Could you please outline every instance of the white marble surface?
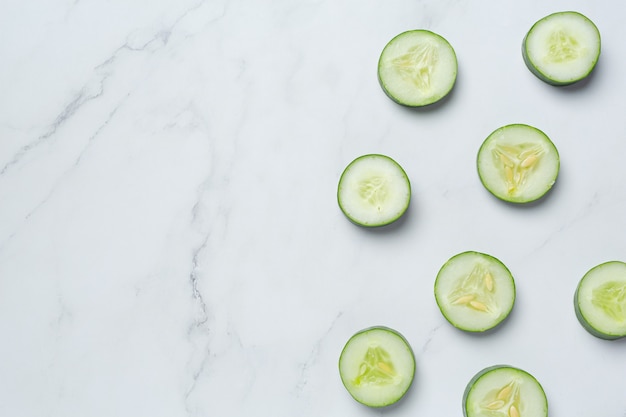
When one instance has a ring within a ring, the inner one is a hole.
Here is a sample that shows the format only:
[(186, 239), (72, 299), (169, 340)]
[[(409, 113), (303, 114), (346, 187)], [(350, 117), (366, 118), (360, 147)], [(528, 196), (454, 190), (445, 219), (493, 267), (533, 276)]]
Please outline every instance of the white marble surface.
[[(626, 341), (605, 342), (586, 334), (574, 316), (572, 298), (577, 281), (591, 267), (607, 260), (626, 260), (626, 163), (624, 11), (620, 2), (462, 0), (364, 1), (222, 0), (55, 0), (2, 0), (0, 8), (0, 415), (9, 417), (312, 416), (460, 416), (462, 389), (474, 373), (486, 366), (506, 362), (534, 373), (547, 392), (551, 417), (626, 417)], [(498, 126), (515, 122), (532, 124), (544, 130), (558, 146), (562, 164), (558, 184), (542, 203), (523, 208), (503, 204), (485, 191), (475, 172), (475, 155), (482, 140)], [(487, 252), (503, 260), (516, 277), (518, 298), (511, 318), (494, 333), (476, 336), (457, 331), (444, 320), (433, 299), (435, 273), (449, 257), (466, 249)], [(402, 108), (385, 97), (376, 80), (376, 62), (385, 43), (401, 31), (419, 28), (434, 30), (451, 41), (459, 60), (459, 77), (452, 95), (441, 105), (421, 112)], [(403, 332), (415, 350), (418, 376), (405, 399), (396, 407), (375, 411), (355, 403), (341, 385), (337, 369), (339, 353), (352, 332), (379, 323)], [(543, 84), (528, 71), (521, 60), (521, 40), (533, 21), (558, 10), (577, 10), (592, 18), (602, 32), (602, 57), (591, 80), (573, 88), (559, 89)], [(402, 164), (412, 181), (413, 199), (407, 217), (389, 229), (364, 230), (348, 222), (336, 205), (336, 185), (342, 169), (355, 157), (368, 152), (386, 153)]]

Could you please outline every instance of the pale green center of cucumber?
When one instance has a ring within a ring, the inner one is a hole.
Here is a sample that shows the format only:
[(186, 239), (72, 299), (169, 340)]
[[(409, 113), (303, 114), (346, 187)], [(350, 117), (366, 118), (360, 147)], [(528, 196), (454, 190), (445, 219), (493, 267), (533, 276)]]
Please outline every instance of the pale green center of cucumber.
[(388, 194), (386, 185), (387, 181), (383, 177), (375, 176), (367, 179), (359, 183), (358, 191), (361, 198), (373, 206), (375, 206), (378, 211), (381, 211)]
[(520, 144), (515, 146), (505, 145), (497, 145), (493, 150), (493, 154), (496, 166), (499, 168), (506, 183), (507, 191), (509, 195), (514, 195), (518, 194), (532, 171), (539, 163), (544, 151), (542, 147), (537, 144)]
[(353, 382), (355, 386), (370, 385), (388, 385), (396, 382), (397, 374), (390, 356), (388, 352), (379, 346), (370, 346), (367, 350), (359, 368), (359, 373)]
[(505, 385), (490, 391), (483, 399), (480, 406), (485, 416), (502, 417), (521, 417), (520, 411), (521, 407), (520, 385), (518, 381), (513, 380)]
[(596, 288), (592, 292), (592, 304), (600, 309), (608, 316), (617, 322), (622, 323), (626, 321), (626, 282), (609, 281)]
[(432, 75), (435, 69), (436, 64), (438, 60), (438, 55), (437, 48), (433, 45), (427, 42), (422, 42), (408, 49), (407, 53), (400, 56), (392, 60), (392, 65), (401, 75), (405, 79), (410, 81), (419, 89), (425, 91), (430, 89), (432, 80)]
[(476, 311), (485, 313), (490, 312), (496, 307), (495, 294), (495, 284), (493, 276), (488, 268), (478, 263), (467, 276), (460, 280), (449, 295), (450, 302), (454, 305), (463, 305)]
[(572, 36), (562, 30), (558, 30), (553, 32), (547, 40), (548, 44), (546, 61), (554, 63), (564, 63), (575, 60), (581, 56), (581, 46), (575, 37)]

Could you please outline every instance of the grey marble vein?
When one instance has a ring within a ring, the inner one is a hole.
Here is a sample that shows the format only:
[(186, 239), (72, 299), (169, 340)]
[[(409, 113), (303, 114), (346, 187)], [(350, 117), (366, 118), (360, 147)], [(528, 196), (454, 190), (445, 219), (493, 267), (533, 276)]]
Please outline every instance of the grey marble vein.
[(56, 117), (49, 127), (48, 130), (33, 141), (21, 147), (11, 160), (4, 165), (0, 171), (0, 176), (4, 175), (11, 168), (18, 163), (32, 150), (40, 146), (56, 135), (59, 128), (66, 123), (86, 104), (102, 96), (104, 92), (104, 86), (110, 74), (106, 73), (99, 75), (96, 80), (91, 83), (84, 86), (79, 92), (65, 107)]
[(319, 353), (322, 346), (325, 342), (327, 338), (334, 328), (336, 324), (343, 314), (343, 312), (339, 312), (333, 319), (323, 335), (317, 340), (309, 354), (308, 358), (300, 365), (300, 376), (295, 386), (295, 395), (300, 396), (305, 389), (308, 383), (308, 377), (309, 369), (315, 365), (318, 360)]

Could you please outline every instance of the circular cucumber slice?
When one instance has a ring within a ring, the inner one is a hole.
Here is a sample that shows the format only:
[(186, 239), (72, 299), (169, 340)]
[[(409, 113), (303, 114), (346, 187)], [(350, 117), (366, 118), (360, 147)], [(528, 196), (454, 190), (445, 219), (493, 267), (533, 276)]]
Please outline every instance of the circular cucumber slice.
[(582, 326), (591, 334), (600, 338), (610, 340), (626, 337), (626, 263), (618, 261), (609, 261), (596, 266), (587, 272), (580, 281), (577, 287), (574, 298), (575, 313)]
[(454, 256), (447, 261), (440, 270), (436, 278), (434, 290), (437, 304), (446, 320), (458, 329), (470, 332), (481, 332), (494, 328), (504, 320), (512, 310), (515, 301), (516, 293), (514, 280), (510, 272), (504, 264), (493, 256), (478, 252), (468, 251)]
[(548, 413), (547, 397), (540, 383), (529, 373), (521, 369), (506, 365), (496, 365), (484, 369), (476, 374), (467, 385), (463, 397), (463, 412), (465, 417), (501, 416), (506, 417), (547, 417)]
[(378, 79), (383, 90), (392, 100), (400, 104), (411, 107), (425, 106), (439, 101), (451, 91), (456, 81), (457, 71), (457, 58), (454, 50), (447, 40), (439, 35), (427, 30), (411, 30), (402, 33), (393, 38), (384, 48), (380, 56), (378, 64)]
[(482, 183), (486, 189), (499, 199), (514, 203), (528, 203), (539, 199), (551, 189), (557, 178), (560, 167), (560, 157), (555, 146), (545, 133), (534, 127), (523, 124), (511, 124), (499, 128), (490, 134), (483, 143), (478, 152), (477, 163), (478, 174)]
[(409, 180), (405, 172), (400, 165), (388, 156), (376, 154), (369, 154), (358, 157), (347, 166), (340, 177), (337, 195), (339, 207), (348, 218), (356, 224), (368, 227), (375, 227), (387, 225), (399, 219), (406, 211), (410, 203), (411, 189)]
[(415, 374), (415, 360), (413, 352), (407, 340), (398, 332), (387, 327), (375, 326), (359, 331), (350, 338), (341, 352), (339, 363), (339, 373), (344, 386), (353, 398), (360, 403), (372, 407), (384, 407), (395, 403), (403, 397), (411, 385)]
[(527, 33), (523, 41), (522, 53), (524, 61), (530, 71), (543, 81), (553, 85), (569, 85), (586, 78), (594, 69), (599, 58), (601, 47), (600, 33), (594, 23), (584, 15), (573, 11), (565, 11), (551, 14), (536, 22)]

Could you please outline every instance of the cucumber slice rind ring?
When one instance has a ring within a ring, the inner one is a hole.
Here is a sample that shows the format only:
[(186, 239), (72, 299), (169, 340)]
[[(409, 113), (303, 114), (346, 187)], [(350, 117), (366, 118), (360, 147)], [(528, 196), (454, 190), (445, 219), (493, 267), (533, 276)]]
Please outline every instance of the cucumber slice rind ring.
[(455, 327), (463, 331), (476, 333), (483, 332), (496, 328), (508, 317), (514, 306), (516, 295), (516, 289), (514, 279), (508, 268), (499, 260), (491, 255), (474, 251), (466, 251), (458, 254), (450, 258), (441, 268), (436, 278), (434, 289), (436, 302), (444, 318)]
[(354, 334), (344, 346), (339, 359), (339, 371), (342, 382), (347, 391), (357, 402), (373, 408), (385, 407), (396, 403), (405, 396), (413, 382), (416, 366), (414, 354), (410, 345), (405, 337), (396, 330), (383, 326), (374, 326), (362, 330)]
[(517, 417), (548, 417), (548, 402), (544, 389), (535, 377), (529, 373), (519, 368), (507, 365), (494, 365), (480, 371), (469, 381), (464, 392), (462, 403), (464, 417), (482, 417), (486, 415)]
[(411, 188), (409, 179), (403, 168), (394, 160), (387, 156), (379, 154), (368, 154), (359, 157), (352, 161), (344, 170), (339, 181), (337, 195), (339, 207), (348, 219), (359, 226), (370, 227), (378, 227), (390, 224), (401, 218), (409, 207), (411, 196)]
[(572, 11), (565, 11), (551, 14), (537, 21), (530, 29), (525, 36), (522, 43), (522, 54), (525, 64), (532, 73), (546, 83), (557, 86), (563, 86), (573, 84), (587, 77), (594, 69), (599, 59), (601, 48), (601, 37), (598, 29), (590, 19), (578, 12)]
[(594, 336), (607, 340), (613, 340), (626, 337), (626, 263), (619, 261), (610, 261), (598, 265), (590, 269), (582, 278), (577, 286), (574, 297), (574, 305), (576, 316), (584, 329)]
[(458, 66), (455, 51), (447, 40), (441, 36), (428, 30), (420, 29), (404, 32), (394, 37), (384, 48), (380, 56), (378, 64), (378, 80), (383, 90), (388, 97), (399, 104), (410, 107), (418, 107), (427, 106), (439, 101), (449, 94), (456, 81)]
[(540, 199), (550, 190), (556, 181), (560, 167), (560, 157), (555, 145), (544, 132), (534, 127), (524, 124), (510, 124), (497, 129), (486, 138), (478, 151), (477, 162), (478, 175), (483, 186), (494, 196), (504, 201), (522, 204), (529, 203)]

